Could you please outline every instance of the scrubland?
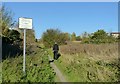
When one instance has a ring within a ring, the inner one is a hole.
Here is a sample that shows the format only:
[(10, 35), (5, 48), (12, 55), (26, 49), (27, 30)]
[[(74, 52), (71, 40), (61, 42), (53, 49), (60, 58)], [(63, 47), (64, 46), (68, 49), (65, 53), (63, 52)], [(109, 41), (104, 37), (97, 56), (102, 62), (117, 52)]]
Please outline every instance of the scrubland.
[(119, 73), (120, 66), (118, 62), (120, 59), (118, 59), (118, 43), (108, 44), (82, 44), (74, 42), (71, 42), (66, 45), (60, 46), (60, 51), (61, 57), (54, 63), (57, 65), (64, 75), (69, 82), (116, 82), (120, 80), (118, 79), (120, 74)]

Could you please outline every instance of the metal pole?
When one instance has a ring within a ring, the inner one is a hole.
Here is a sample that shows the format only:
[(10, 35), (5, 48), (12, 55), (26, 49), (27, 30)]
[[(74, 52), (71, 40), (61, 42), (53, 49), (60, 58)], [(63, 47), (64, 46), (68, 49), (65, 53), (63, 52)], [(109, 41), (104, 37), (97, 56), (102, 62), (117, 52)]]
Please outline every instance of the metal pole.
[(24, 29), (24, 41), (23, 54), (23, 71), (25, 74), (25, 54), (26, 42), (26, 29)]

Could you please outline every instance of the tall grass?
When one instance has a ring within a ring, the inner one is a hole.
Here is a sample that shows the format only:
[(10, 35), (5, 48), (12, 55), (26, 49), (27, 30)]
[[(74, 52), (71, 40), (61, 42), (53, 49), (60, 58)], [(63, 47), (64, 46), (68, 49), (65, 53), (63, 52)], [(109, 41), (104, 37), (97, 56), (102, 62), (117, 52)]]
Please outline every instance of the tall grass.
[(94, 59), (101, 60), (106, 60), (104, 61), (108, 60), (107, 61), (109, 60), (118, 59), (118, 44), (117, 43), (115, 44), (83, 44), (74, 43), (66, 45), (60, 47), (60, 52), (63, 54), (68, 54), (73, 55), (74, 54), (83, 53), (89, 56), (89, 57), (93, 57)]
[(64, 74), (68, 80), (68, 81), (73, 82), (116, 82), (118, 81), (120, 65), (118, 63), (118, 44), (98, 44), (100, 45), (92, 44), (79, 44), (73, 43), (71, 44), (65, 45), (60, 47), (60, 49), (61, 57), (55, 62)]

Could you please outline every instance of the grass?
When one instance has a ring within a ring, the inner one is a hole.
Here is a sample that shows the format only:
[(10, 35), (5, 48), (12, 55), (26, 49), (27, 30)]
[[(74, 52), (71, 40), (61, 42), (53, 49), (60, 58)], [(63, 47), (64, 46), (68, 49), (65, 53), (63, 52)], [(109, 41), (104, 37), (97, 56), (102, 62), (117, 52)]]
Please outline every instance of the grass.
[(118, 61), (118, 45), (116, 44), (102, 44), (98, 45), (94, 44), (77, 44), (73, 43), (75, 44), (65, 45), (60, 47), (60, 50), (61, 56), (55, 63), (62, 72), (67, 80), (70, 82), (116, 82), (118, 81), (119, 71), (118, 71), (120, 67), (119, 68)]
[[(66, 60), (61, 57), (58, 61), (55, 62), (57, 65), (61, 70), (64, 74), (68, 80), (68, 81), (73, 82), (99, 82), (97, 81), (102, 82), (114, 82), (118, 80), (117, 77), (118, 76), (114, 74), (117, 73), (117, 66), (112, 67), (112, 64), (111, 63), (107, 63), (102, 61), (98, 61), (92, 60), (84, 56), (86, 55), (82, 54), (77, 55), (80, 56), (78, 59), (76, 54), (72, 56), (76, 57), (76, 59), (70, 60), (72, 61), (68, 60), (67, 62), (64, 61)], [(69, 56), (71, 55), (67, 55), (65, 56)]]
[(61, 46), (60, 47), (60, 52), (63, 54), (67, 54), (72, 55), (81, 53), (85, 54), (91, 59), (95, 60), (99, 60), (108, 61), (106, 62), (112, 61), (118, 59), (118, 44), (117, 43), (115, 44), (84, 44), (72, 43), (67, 45)]
[(54, 82), (55, 78), (55, 73), (52, 68), (53, 67), (50, 67), (48, 56), (48, 54), (45, 49), (36, 49), (36, 52), (29, 54), (31, 55), (26, 55), (26, 74), (24, 74), (22, 70), (23, 62), (23, 56), (18, 56), (14, 58), (8, 58), (3, 61), (3, 65), (2, 70), (3, 68), (2, 75), (2, 80), (4, 83), (9, 82), (30, 82), (28, 83), (35, 82)]
[[(49, 57), (50, 55), (52, 59), (53, 57), (53, 52), (51, 52), (52, 48), (51, 49), (47, 49), (47, 50), (49, 54)], [(56, 74), (55, 78), (55, 82), (61, 82), (58, 76)], [(55, 60), (54, 62), (56, 63), (58, 61)], [(59, 67), (58, 66), (58, 68), (59, 68)]]
[(55, 78), (55, 82), (60, 82), (60, 80), (56, 74)]
[[(75, 42), (66, 45), (60, 46), (60, 51), (61, 57), (56, 61), (54, 61), (54, 62), (63, 74), (67, 81), (70, 82), (114, 82), (118, 81), (118, 76), (120, 75), (118, 70), (120, 69), (120, 65), (118, 65), (118, 45), (116, 44), (98, 44), (100, 45), (92, 44), (80, 44)], [(55, 73), (49, 63), (48, 55), (52, 56), (53, 57), (52, 49), (50, 49), (46, 50), (42, 44), (40, 48), (38, 44), (38, 47), (33, 46), (27, 47), (28, 49), (28, 53), (26, 56), (26, 76), (22, 71), (22, 66), (23, 56), (17, 56), (12, 58), (8, 58), (4, 60), (3, 59), (2, 65), (3, 63), (2, 72), (2, 78), (3, 82), (46, 82), (59, 82), (59, 78), (55, 75)]]

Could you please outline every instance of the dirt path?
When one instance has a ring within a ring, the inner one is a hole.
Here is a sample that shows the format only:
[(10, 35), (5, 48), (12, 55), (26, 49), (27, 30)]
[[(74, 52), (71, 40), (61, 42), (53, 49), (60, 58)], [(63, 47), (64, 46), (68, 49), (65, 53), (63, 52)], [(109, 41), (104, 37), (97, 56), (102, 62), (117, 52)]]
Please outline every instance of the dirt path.
[[(54, 63), (55, 62), (50, 62), (51, 67), (53, 68), (56, 73), (57, 77), (59, 78), (60, 82), (67, 82), (61, 72)], [(54, 60), (49, 56), (48, 56), (50, 61)]]

